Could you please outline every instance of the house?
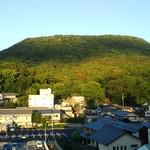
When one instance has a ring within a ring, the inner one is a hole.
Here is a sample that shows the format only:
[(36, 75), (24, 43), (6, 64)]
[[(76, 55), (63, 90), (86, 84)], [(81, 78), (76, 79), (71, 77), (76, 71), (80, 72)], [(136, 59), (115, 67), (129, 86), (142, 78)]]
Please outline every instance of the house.
[(119, 128), (114, 125), (114, 124), (117, 120), (114, 118), (102, 118), (92, 123), (90, 123), (84, 124), (83, 127), (84, 132), (81, 135), (85, 144), (87, 144), (99, 150), (119, 150), (117, 149), (126, 150), (133, 150), (141, 146), (141, 140), (138, 138), (130, 134), (126, 131)]
[(123, 122), (119, 120), (116, 121), (116, 123), (115, 121), (113, 125), (118, 128), (123, 130), (134, 136), (143, 140), (143, 137), (141, 135), (142, 132), (144, 132), (144, 127), (145, 129), (144, 125), (140, 124), (133, 123), (129, 123)]
[(40, 95), (29, 95), (28, 103), (28, 107), (42, 107), (53, 108), (54, 106), (54, 94), (51, 93), (51, 89), (49, 88), (47, 89), (40, 89)]
[(28, 109), (0, 109), (0, 124), (9, 124), (13, 122), (14, 122), (18, 125), (22, 126), (23, 127), (31, 127), (32, 125), (32, 115), (33, 111)]
[(94, 120), (98, 120), (96, 119), (100, 118), (100, 111), (101, 110), (97, 109), (86, 108), (85, 113), (85, 122), (92, 122)]
[(90, 145), (99, 149), (100, 150), (113, 150), (117, 149), (131, 150), (135, 149), (141, 146), (141, 140), (135, 137), (128, 134), (124, 131), (114, 127), (115, 126), (109, 125), (105, 125), (102, 129), (95, 133), (90, 136), (89, 137), (89, 138), (91, 141)]
[(60, 117), (61, 111), (59, 110), (52, 109), (49, 109), (45, 110), (40, 110), (41, 114), (42, 114), (42, 118), (44, 118), (46, 116), (50, 116), (51, 117), (51, 121), (54, 122), (60, 122)]
[(83, 96), (71, 96), (73, 97), (69, 97), (67, 100), (68, 103), (74, 107), (77, 103), (80, 107), (83, 106), (84, 106), (85, 102), (85, 100)]
[(131, 112), (119, 110), (118, 111), (114, 113), (115, 117), (121, 120), (127, 119), (131, 122), (138, 122), (139, 120), (139, 116)]
[(68, 102), (64, 101), (60, 104), (55, 104), (55, 109), (57, 110), (61, 110), (61, 113), (65, 115), (65, 116), (71, 118), (69, 117), (74, 117), (73, 109), (72, 108)]
[(0, 102), (1, 104), (7, 102), (11, 101), (12, 102), (16, 102), (17, 99), (16, 94), (17, 93), (0, 93)]

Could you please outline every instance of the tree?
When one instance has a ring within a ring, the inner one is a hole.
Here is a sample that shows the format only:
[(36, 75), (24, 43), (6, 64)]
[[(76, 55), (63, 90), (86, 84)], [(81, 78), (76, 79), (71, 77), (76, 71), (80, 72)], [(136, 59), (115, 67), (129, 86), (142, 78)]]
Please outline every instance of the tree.
[(42, 115), (40, 111), (36, 111), (34, 112), (33, 113), (32, 118), (32, 122), (35, 123), (41, 123), (42, 121)]
[(87, 107), (88, 106), (93, 107), (97, 106), (97, 104), (101, 102), (105, 99), (105, 95), (104, 90), (99, 83), (94, 81), (92, 81), (88, 82), (89, 83), (83, 85), (81, 90), (81, 94), (85, 97)]
[(9, 108), (15, 108), (16, 106), (16, 104), (12, 102), (6, 102), (3, 106), (3, 108), (6, 108), (4, 109)]
[(79, 142), (80, 140), (80, 136), (78, 132), (73, 132), (71, 136), (72, 136), (73, 143), (74, 142)]

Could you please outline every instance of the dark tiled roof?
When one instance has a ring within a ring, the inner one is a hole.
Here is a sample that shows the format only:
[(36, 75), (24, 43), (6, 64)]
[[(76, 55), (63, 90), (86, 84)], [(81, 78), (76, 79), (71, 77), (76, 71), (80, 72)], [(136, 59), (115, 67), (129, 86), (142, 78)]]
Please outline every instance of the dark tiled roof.
[(89, 136), (89, 139), (96, 141), (104, 145), (107, 145), (111, 143), (117, 139), (125, 134), (125, 131), (119, 129), (111, 125), (107, 125), (105, 126), (95, 133), (93, 135)]
[(96, 131), (100, 130), (102, 128), (104, 128), (102, 127), (106, 124), (108, 124), (114, 121), (116, 119), (110, 118), (102, 118), (94, 122), (88, 123), (83, 125), (83, 127), (92, 129)]
[(42, 114), (47, 114), (60, 113), (60, 110), (40, 110)]
[(81, 133), (83, 134), (80, 134), (81, 137), (88, 139), (91, 134)]
[(103, 109), (102, 108), (101, 113), (109, 113), (109, 112), (113, 114), (118, 110), (111, 108), (106, 108), (108, 109)]
[(123, 117), (129, 114), (131, 112), (123, 111), (120, 110), (114, 113), (116, 114), (114, 115), (118, 116)]
[(18, 94), (14, 93), (0, 93), (1, 94), (4, 96), (16, 96)]
[(16, 115), (23, 114), (21, 115), (26, 114), (32, 114), (33, 111), (32, 110), (24, 109), (0, 109), (0, 115)]
[(141, 122), (142, 125), (148, 128), (150, 128), (150, 122)]
[(144, 125), (130, 123), (126, 123), (121, 121), (116, 121), (113, 125), (118, 128), (120, 129), (134, 133), (140, 130), (143, 126)]

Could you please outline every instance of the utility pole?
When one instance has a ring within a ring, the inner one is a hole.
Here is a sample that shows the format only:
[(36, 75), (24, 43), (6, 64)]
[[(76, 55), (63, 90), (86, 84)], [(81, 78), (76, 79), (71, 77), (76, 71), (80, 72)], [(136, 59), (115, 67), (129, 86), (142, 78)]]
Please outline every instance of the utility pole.
[(46, 134), (46, 120), (45, 123), (45, 143), (47, 139)]
[(121, 87), (122, 97), (122, 106), (124, 107), (125, 106), (124, 101), (124, 96), (123, 87)]
[(123, 108), (125, 106), (124, 101), (124, 93), (122, 93), (122, 102)]

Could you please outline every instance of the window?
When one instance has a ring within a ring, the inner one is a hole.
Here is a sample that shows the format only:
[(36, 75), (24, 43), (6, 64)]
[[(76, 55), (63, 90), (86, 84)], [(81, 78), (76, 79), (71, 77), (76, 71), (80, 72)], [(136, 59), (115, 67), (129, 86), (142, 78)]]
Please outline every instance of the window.
[(138, 147), (138, 145), (136, 144), (132, 144), (131, 147), (132, 148)]
[(122, 147), (121, 145), (120, 150), (123, 150), (123, 146)]
[(124, 147), (124, 150), (127, 150), (126, 144)]
[(116, 148), (117, 147), (113, 146), (113, 150), (116, 150)]

